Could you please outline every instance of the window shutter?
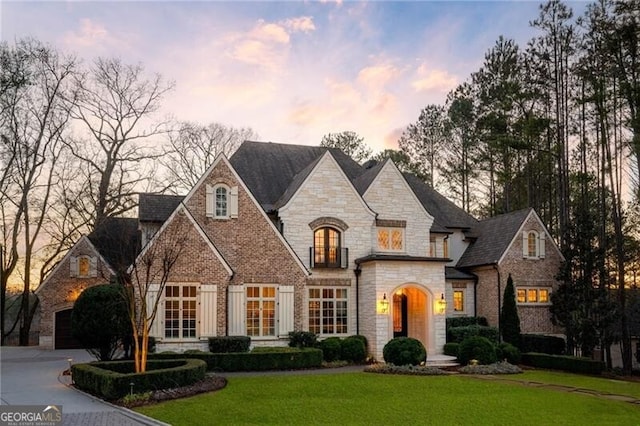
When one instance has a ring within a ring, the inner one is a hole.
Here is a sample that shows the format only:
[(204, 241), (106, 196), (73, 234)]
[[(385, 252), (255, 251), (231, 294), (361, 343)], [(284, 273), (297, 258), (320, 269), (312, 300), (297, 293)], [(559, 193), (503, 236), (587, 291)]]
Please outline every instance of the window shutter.
[(279, 326), (278, 333), (280, 337), (288, 337), (288, 333), (294, 330), (294, 286), (279, 286), (278, 311), (278, 316)]
[(228, 333), (229, 336), (241, 336), (246, 335), (244, 300), (245, 300), (244, 293), (244, 286), (237, 285), (228, 287)]
[(78, 275), (78, 258), (76, 257), (70, 257), (70, 277), (77, 277)]
[(198, 315), (199, 321), (199, 334), (200, 338), (204, 338), (216, 336), (217, 314), (217, 285), (201, 285), (199, 294), (200, 298)]
[(309, 257), (310, 255), (309, 264), (311, 269), (313, 269), (315, 266), (315, 261), (314, 263), (315, 257), (315, 251), (314, 247), (310, 247), (309, 250)]
[(156, 317), (151, 325), (149, 335), (161, 340), (164, 336), (164, 297), (158, 294), (160, 286), (159, 284), (150, 284), (146, 296), (147, 314), (150, 314), (154, 306), (157, 297), (160, 296), (161, 298), (156, 311)]
[(90, 263), (89, 276), (92, 277), (97, 277), (97, 265), (98, 261), (97, 257), (90, 257), (89, 259)]
[(214, 216), (214, 212), (215, 196), (213, 187), (206, 185), (206, 202), (205, 200), (206, 208), (206, 216), (208, 217), (212, 217)]
[(546, 236), (544, 231), (539, 234), (539, 251), (538, 251), (540, 259), (545, 258), (545, 242)]
[(527, 231), (523, 231), (522, 238), (522, 252), (523, 258), (529, 257), (528, 256), (528, 233)]
[(238, 216), (238, 188), (239, 187), (235, 186), (230, 189), (229, 196), (229, 216), (232, 218), (237, 218)]

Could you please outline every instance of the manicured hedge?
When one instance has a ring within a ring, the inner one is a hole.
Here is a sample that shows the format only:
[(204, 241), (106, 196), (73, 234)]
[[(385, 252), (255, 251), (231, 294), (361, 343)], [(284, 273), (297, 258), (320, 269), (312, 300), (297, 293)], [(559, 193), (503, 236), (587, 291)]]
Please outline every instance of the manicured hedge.
[(231, 353), (192, 352), (180, 354), (164, 352), (166, 353), (149, 354), (149, 357), (155, 359), (169, 359), (184, 358), (189, 359), (193, 358), (205, 361), (207, 365), (207, 370), (212, 371), (257, 371), (314, 368), (320, 367), (322, 363), (322, 351), (318, 349), (312, 348), (295, 349), (287, 347), (266, 351), (262, 351)]
[(172, 360), (148, 360), (146, 373), (134, 373), (134, 361), (120, 361), (98, 362), (86, 364), (76, 364), (71, 367), (73, 381), (78, 388), (93, 394), (110, 400), (114, 400), (123, 397), (131, 392), (131, 383), (133, 383), (133, 393), (140, 393), (153, 390), (172, 388), (189, 385), (203, 379), (206, 371), (206, 363), (201, 360), (193, 359), (176, 359)]
[(470, 337), (476, 336), (480, 336), (488, 339), (492, 342), (497, 343), (498, 341), (498, 329), (495, 327), (475, 325), (468, 325), (470, 326), (452, 327), (449, 329), (450, 341), (460, 343), (466, 339)]
[(459, 345), (461, 344), (454, 342), (449, 342), (444, 345), (444, 347), (443, 351), (445, 355), (458, 357)]
[(383, 355), (385, 362), (398, 366), (411, 365), (418, 365), (426, 361), (427, 357), (427, 353), (422, 343), (416, 339), (408, 337), (396, 337), (389, 341), (383, 348)]
[(446, 320), (446, 328), (448, 329), (452, 327), (460, 327), (473, 325), (488, 326), (487, 318), (483, 317), (447, 317)]
[(605, 363), (587, 358), (561, 355), (553, 355), (538, 353), (524, 353), (521, 357), (522, 364), (540, 368), (554, 369), (577, 373), (599, 375), (605, 368)]
[(496, 362), (497, 358), (494, 343), (485, 337), (475, 335), (477, 336), (471, 336), (462, 341), (460, 344), (458, 352), (458, 361), (463, 365), (467, 365), (472, 360), (476, 360), (481, 364), (487, 365)]
[(248, 352), (251, 341), (250, 337), (246, 336), (223, 336), (219, 337), (215, 337), (209, 338), (209, 350), (213, 353), (225, 353)]
[(534, 334), (521, 334), (521, 352), (525, 352), (546, 353), (544, 354), (559, 355), (564, 354), (565, 350), (565, 342), (563, 338), (555, 336), (551, 336)]

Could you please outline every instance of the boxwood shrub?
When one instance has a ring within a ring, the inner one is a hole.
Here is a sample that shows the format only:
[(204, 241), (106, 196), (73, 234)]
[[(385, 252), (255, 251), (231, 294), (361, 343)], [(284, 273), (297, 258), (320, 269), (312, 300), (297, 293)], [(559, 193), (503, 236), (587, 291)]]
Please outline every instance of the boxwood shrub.
[(521, 353), (519, 349), (513, 345), (509, 343), (504, 342), (496, 345), (496, 353), (498, 361), (502, 361), (505, 360), (509, 363), (515, 365), (519, 364), (521, 361)]
[(365, 361), (367, 355), (365, 342), (363, 340), (360, 336), (350, 336), (341, 340), (341, 346), (340, 357), (342, 360), (357, 364)]
[(492, 342), (497, 343), (498, 341), (498, 329), (495, 327), (475, 325), (468, 325), (470, 326), (452, 327), (448, 330), (451, 337), (450, 341), (460, 343), (466, 339), (473, 336), (480, 336), (486, 338)]
[(470, 336), (460, 343), (458, 354), (458, 359), (460, 363), (464, 365), (468, 364), (470, 360), (475, 359), (481, 364), (491, 364), (497, 361), (494, 343), (485, 337), (479, 336)]
[(209, 338), (209, 350), (213, 353), (224, 353), (247, 352), (249, 351), (251, 340), (249, 336), (222, 336), (218, 337), (213, 337)]
[(543, 353), (555, 355), (560, 355), (565, 353), (565, 342), (563, 338), (555, 336), (551, 336), (534, 334), (521, 334), (521, 350), (523, 353), (528, 352)]
[(196, 359), (176, 359), (172, 360), (148, 360), (146, 373), (134, 373), (134, 361), (120, 361), (98, 362), (86, 364), (76, 364), (71, 367), (73, 381), (77, 387), (90, 393), (109, 400), (118, 399), (131, 392), (131, 383), (133, 383), (133, 392), (138, 393), (189, 385), (203, 379), (206, 371), (206, 362)]
[(315, 347), (317, 344), (317, 336), (315, 333), (306, 331), (295, 331), (293, 332), (289, 332), (289, 346), (292, 347), (302, 348), (311, 347)]
[(531, 366), (541, 368), (553, 369), (576, 373), (598, 375), (600, 375), (605, 368), (605, 363), (587, 358), (562, 355), (554, 355), (538, 353), (524, 353), (522, 356), (522, 363)]
[(454, 342), (449, 342), (444, 345), (444, 349), (443, 351), (445, 355), (458, 357), (459, 345), (461, 344)]
[(338, 337), (330, 337), (323, 340), (318, 343), (318, 347), (322, 350), (323, 356), (324, 361), (328, 362), (332, 362), (340, 359), (341, 355), (341, 339)]
[(410, 365), (418, 365), (425, 361), (426, 361), (427, 355), (426, 351), (422, 343), (417, 339), (406, 337), (397, 337), (389, 341), (383, 348), (383, 356), (386, 363), (390, 363), (397, 366)]

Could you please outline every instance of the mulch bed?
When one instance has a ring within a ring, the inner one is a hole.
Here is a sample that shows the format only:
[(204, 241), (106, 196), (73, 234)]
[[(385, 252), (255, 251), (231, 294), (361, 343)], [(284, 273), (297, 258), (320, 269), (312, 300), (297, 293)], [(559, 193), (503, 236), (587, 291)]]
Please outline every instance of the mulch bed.
[(217, 391), (224, 388), (227, 383), (227, 379), (223, 377), (215, 375), (207, 375), (204, 379), (191, 385), (176, 388), (153, 391), (148, 398), (142, 398), (131, 401), (119, 400), (115, 403), (129, 408), (156, 403), (164, 401), (192, 396), (203, 393)]

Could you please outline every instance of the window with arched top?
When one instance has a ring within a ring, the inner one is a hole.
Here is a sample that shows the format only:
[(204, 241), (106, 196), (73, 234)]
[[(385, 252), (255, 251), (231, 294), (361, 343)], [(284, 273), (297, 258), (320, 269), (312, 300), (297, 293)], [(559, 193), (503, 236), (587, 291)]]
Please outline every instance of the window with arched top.
[(226, 187), (222, 186), (218, 186), (215, 190), (215, 217), (227, 217), (228, 205), (228, 191)]
[(82, 257), (78, 258), (78, 276), (81, 277), (88, 277), (90, 274), (90, 259), (87, 257)]
[(522, 253), (524, 258), (531, 259), (543, 259), (545, 256), (545, 233), (533, 230), (523, 231), (523, 236)]
[(330, 227), (323, 227), (314, 231), (314, 243), (312, 256), (314, 265), (314, 267), (337, 268), (341, 268), (341, 233), (337, 229)]
[(238, 217), (238, 187), (236, 186), (231, 187), (223, 183), (219, 183), (212, 186), (206, 185), (206, 216), (216, 219), (230, 219)]

